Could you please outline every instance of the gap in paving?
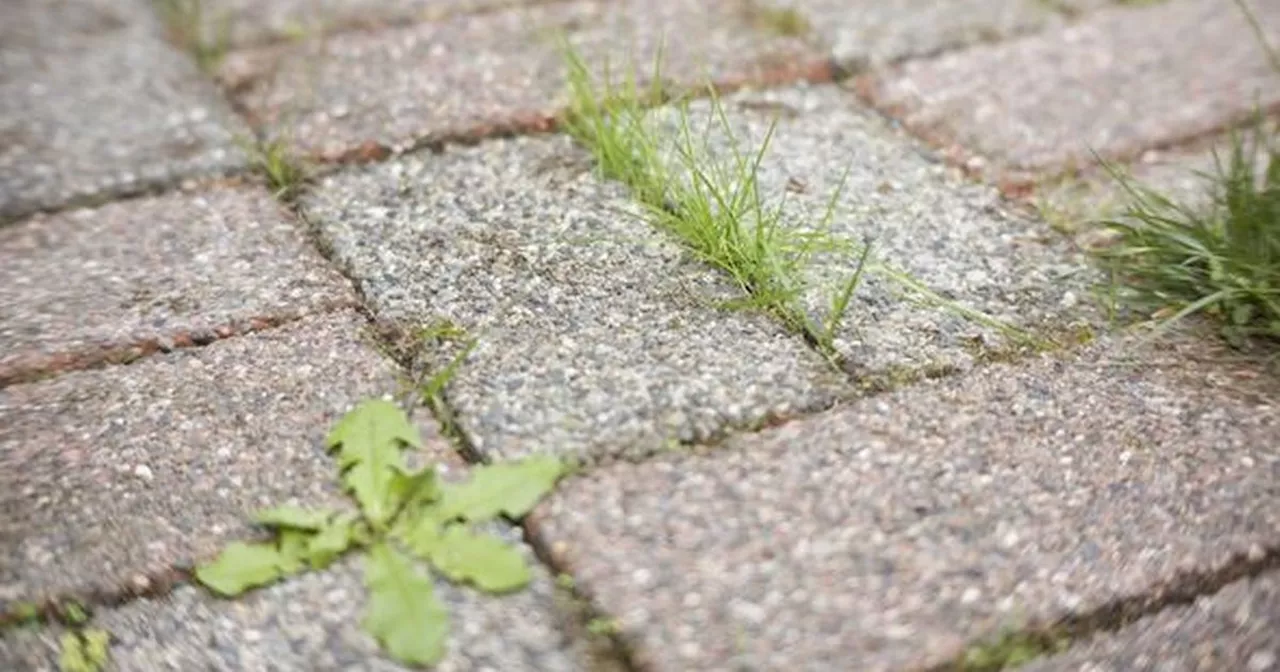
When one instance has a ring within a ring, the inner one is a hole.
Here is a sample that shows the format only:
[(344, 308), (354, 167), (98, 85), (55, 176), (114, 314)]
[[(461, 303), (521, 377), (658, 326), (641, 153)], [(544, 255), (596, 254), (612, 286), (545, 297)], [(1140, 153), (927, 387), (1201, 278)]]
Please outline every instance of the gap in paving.
[[(1095, 635), (1115, 632), (1142, 619), (1156, 615), (1165, 610), (1194, 604), (1198, 599), (1216, 594), (1231, 584), (1238, 581), (1251, 579), (1280, 568), (1280, 543), (1266, 548), (1255, 548), (1244, 554), (1238, 554), (1213, 571), (1183, 571), (1170, 578), (1162, 585), (1154, 586), (1151, 593), (1123, 598), (1057, 623), (1040, 624), (1032, 623), (1011, 631), (1007, 634), (1028, 634), (1037, 641), (1063, 641), (1074, 643)], [(952, 672), (966, 669), (964, 653), (959, 659), (928, 668), (923, 672)], [(965, 654), (991, 642), (977, 642)], [(1035, 658), (1039, 658), (1051, 653), (1043, 650)], [(1002, 669), (1012, 669), (1007, 663)]]

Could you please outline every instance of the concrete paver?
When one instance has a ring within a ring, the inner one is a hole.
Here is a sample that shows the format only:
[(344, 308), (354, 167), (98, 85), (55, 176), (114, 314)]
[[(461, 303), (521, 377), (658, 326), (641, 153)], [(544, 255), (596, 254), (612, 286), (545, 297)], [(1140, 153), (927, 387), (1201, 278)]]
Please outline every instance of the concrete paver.
[(240, 47), (272, 41), (314, 37), (322, 33), (356, 29), (367, 30), (389, 25), (431, 20), (451, 15), (487, 11), (507, 7), (564, 0), (275, 0), (268, 2), (253, 0), (203, 0), (202, 30), (209, 40), (225, 39), (230, 47)]
[(40, 209), (60, 208), (71, 202), (119, 196), (190, 178), (224, 173), (245, 167), (246, 158), (235, 142), (237, 134), (250, 137), (249, 129), (235, 117), (212, 83), (203, 78), (189, 58), (165, 42), (161, 26), (149, 19), (150, 7), (140, 0), (109, 2), (102, 0), (7, 0), (0, 8), (0, 94), (0, 223)]
[(758, 0), (759, 5), (775, 12), (793, 12), (802, 17), (830, 48), (835, 59), (845, 70), (854, 71), (879, 67), (902, 59), (926, 56), (942, 51), (1000, 39), (1062, 23), (1063, 17), (1055, 4), (1076, 11), (1103, 4), (1108, 0), (1071, 0), (1062, 4), (1035, 0), (896, 0), (891, 2), (864, 0)]
[[(229, 539), (247, 536), (253, 511), (294, 499), (305, 505), (347, 501), (338, 495), (333, 462), (325, 456), (322, 441), (333, 421), (364, 398), (399, 393), (397, 368), (361, 339), (362, 319), (345, 311), (192, 350), (156, 356), (129, 366), (66, 374), (50, 381), (0, 388), (0, 603), (66, 593), (107, 590), (128, 584), (139, 575), (210, 557)], [(448, 452), (427, 416), (423, 423), (424, 441), (437, 456)]]
[(297, 222), (260, 186), (227, 186), (192, 192), (178, 192), (32, 218), (0, 229), (0, 386), (56, 370), (128, 359), (147, 352), (196, 343), (356, 302), (348, 282), (313, 250)]
[[(756, 151), (772, 124), (777, 122), (758, 176), (759, 190), (772, 202), (786, 198), (785, 225), (817, 232), (833, 191), (846, 179), (829, 232), (838, 240), (858, 244), (870, 237), (875, 260), (892, 264), (943, 297), (1018, 327), (1058, 329), (1088, 317), (1089, 268), (1055, 234), (1038, 222), (1016, 216), (1003, 207), (995, 190), (963, 180), (921, 145), (860, 106), (854, 97), (835, 85), (736, 94), (724, 101), (730, 126), (743, 151)], [(1002, 347), (1000, 335), (949, 308), (927, 308), (905, 297), (901, 285), (870, 272), (852, 300), (844, 323), (837, 333), (836, 345), (850, 371), (862, 380), (893, 384), (891, 379), (915, 370), (971, 367), (980, 345)], [(817, 257), (809, 274), (813, 289), (805, 298), (811, 314), (825, 318), (832, 298), (854, 270), (860, 251), (856, 249)], [(711, 161), (733, 160), (723, 127), (714, 123), (706, 151)], [(693, 104), (690, 124), (704, 126), (708, 105)]]
[(1134, 623), (1114, 633), (1108, 633), (1077, 644), (1065, 653), (1036, 661), (1022, 668), (1023, 672), (1121, 672), (1150, 669), (1165, 672), (1213, 672), (1221, 670), (1239, 670), (1243, 672), (1267, 672), (1280, 669), (1280, 572), (1272, 572), (1233, 583), (1214, 594), (1201, 598), (1192, 605), (1167, 610)]
[(444, 317), (469, 330), (479, 344), (447, 389), (463, 430), (479, 450), (497, 459), (543, 451), (591, 458), (647, 455), (673, 440), (700, 441), (713, 438), (730, 426), (745, 426), (828, 405), (843, 383), (841, 376), (802, 341), (763, 316), (715, 308), (716, 302), (738, 297), (718, 274), (689, 259), (673, 242), (649, 228), (619, 185), (602, 182), (592, 174), (587, 155), (562, 136), (493, 141), (438, 154), (419, 152), (377, 166), (349, 169), (326, 178), (304, 202), (306, 213), (381, 317), (424, 325)]
[[(204, 670), (212, 672), (261, 672), (304, 669), (310, 672), (385, 671), (409, 669), (386, 658), (360, 626), (366, 603), (362, 561), (350, 556), (323, 572), (305, 574), (232, 600), (219, 600), (195, 587), (182, 587), (166, 598), (139, 600), (115, 609), (96, 612), (93, 625), (112, 634), (110, 653), (114, 668), (122, 671), (173, 672)], [(572, 672), (612, 669), (595, 660), (582, 640), (571, 635), (576, 625), (546, 571), (522, 545), (537, 577), (526, 591), (496, 598), (437, 581), (436, 593), (449, 608), (451, 623), (447, 658), (431, 669), (441, 672), (484, 671)], [(41, 672), (57, 671), (57, 629), (21, 630), (0, 634), (0, 663), (5, 669)], [(518, 544), (519, 534), (507, 534), (508, 539)]]
[(1275, 552), (1280, 530), (1280, 458), (1273, 440), (1280, 420), (1274, 379), (1259, 389), (1218, 364), (1197, 364), (1197, 347), (1160, 344), (1171, 365), (1152, 364), (1151, 354), (1098, 345), (1077, 357), (993, 366), (963, 377), (922, 384), (754, 435), (739, 437), (705, 453), (666, 456), (638, 465), (615, 465), (567, 483), (529, 520), (533, 533), (600, 608), (615, 616), (642, 665), (654, 670), (839, 669), (856, 660), (861, 671), (922, 669), (956, 659), (968, 643), (994, 636), (1025, 619), (1044, 622), (1089, 612), (1119, 599), (1158, 595), (1165, 586), (1200, 572), (1208, 574), (1239, 558)]
[(633, 59), (642, 74), (649, 72), (657, 49), (665, 43), (664, 73), (686, 84), (702, 84), (704, 74), (718, 79), (746, 76), (767, 67), (798, 67), (819, 57), (798, 39), (757, 33), (736, 4), (725, 0), (587, 1), (530, 6), (479, 15), (465, 15), (391, 30), (336, 35), (327, 40), (238, 52), (228, 58), (221, 75), (242, 106), (272, 133), (286, 136), (307, 152), (327, 159), (403, 148), (436, 138), (470, 134), (514, 126), (539, 127), (564, 104), (564, 65), (556, 37), (563, 33), (591, 67), (599, 69), (610, 58), (615, 70)]
[[(1091, 149), (1106, 157), (1130, 156), (1148, 147), (1180, 141), (1224, 127), (1252, 113), (1256, 103), (1266, 109), (1280, 104), (1280, 87), (1264, 50), (1235, 6), (1214, 0), (1170, 0), (1163, 3), (1101, 9), (1068, 28), (918, 61), (860, 83), (861, 89), (880, 107), (936, 142), (1011, 170), (1055, 170), (1089, 162)], [(1251, 6), (1273, 45), (1280, 39), (1280, 4), (1254, 1)]]

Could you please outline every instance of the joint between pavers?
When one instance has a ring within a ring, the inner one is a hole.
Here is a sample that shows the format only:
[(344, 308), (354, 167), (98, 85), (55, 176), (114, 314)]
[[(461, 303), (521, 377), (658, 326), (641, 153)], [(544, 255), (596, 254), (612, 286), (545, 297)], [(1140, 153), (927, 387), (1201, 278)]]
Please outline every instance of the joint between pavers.
[[(7, 630), (37, 624), (60, 624), (72, 626), (98, 608), (117, 608), (137, 600), (163, 598), (183, 585), (193, 585), (194, 569), (185, 565), (173, 565), (168, 567), (138, 574), (111, 587), (98, 587), (83, 591), (72, 591), (42, 598), (37, 601), (14, 600), (0, 608), (0, 634)], [(73, 615), (69, 613), (73, 608), (90, 612), (89, 614)]]
[[(1036, 647), (1035, 658), (1059, 652), (1062, 645), (1081, 641), (1096, 635), (1115, 632), (1142, 619), (1154, 616), (1163, 611), (1193, 604), (1199, 599), (1214, 595), (1233, 583), (1254, 578), (1280, 568), (1280, 544), (1264, 548), (1256, 546), (1245, 552), (1237, 552), (1217, 569), (1207, 571), (1185, 570), (1175, 573), (1172, 577), (1140, 594), (1118, 598), (1088, 611), (1049, 623), (1030, 623), (1005, 633), (1001, 639), (1017, 638), (1022, 644)], [(1000, 642), (989, 642), (969, 647), (954, 660), (928, 668), (923, 672), (983, 672), (1012, 669), (1008, 662), (997, 660), (978, 665), (966, 661), (972, 652), (1000, 646)], [(1019, 657), (1020, 662), (1028, 662), (1025, 657)]]
[[(603, 639), (607, 644), (606, 654), (625, 672), (648, 672), (654, 668), (645, 662), (638, 645), (617, 623), (613, 616), (601, 609), (589, 590), (573, 581), (574, 573), (572, 564), (563, 553), (558, 553), (540, 530), (539, 507), (527, 515), (520, 524), (523, 534), (523, 540), (533, 551), (535, 557), (557, 577), (557, 589), (570, 593), (578, 606), (576, 617), (579, 625), (599, 641)], [(591, 623), (606, 623), (608, 627), (592, 629)]]
[(115, 365), (128, 365), (154, 354), (202, 347), (227, 339), (275, 329), (313, 316), (330, 314), (359, 307), (352, 300), (342, 299), (327, 302), (314, 310), (289, 312), (273, 315), (251, 317), (199, 331), (181, 331), (164, 336), (154, 336), (121, 345), (86, 346), (52, 354), (39, 354), (20, 358), (13, 362), (0, 365), (0, 389), (13, 385), (37, 382), (75, 371), (93, 370)]

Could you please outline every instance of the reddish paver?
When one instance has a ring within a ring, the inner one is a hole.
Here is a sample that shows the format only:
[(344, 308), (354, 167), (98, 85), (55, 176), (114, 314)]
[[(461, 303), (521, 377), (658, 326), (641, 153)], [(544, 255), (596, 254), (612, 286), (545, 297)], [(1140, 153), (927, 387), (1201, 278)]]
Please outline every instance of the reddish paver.
[(390, 25), (437, 19), (452, 15), (490, 11), (507, 7), (556, 2), (565, 0), (274, 0), (267, 2), (256, 0), (203, 0), (201, 19), (206, 40), (226, 40), (231, 46), (244, 46), (277, 40), (315, 37), (319, 34), (352, 29), (367, 30)]
[(433, 139), (545, 128), (564, 101), (564, 62), (555, 35), (564, 33), (590, 66), (599, 70), (610, 58), (616, 70), (632, 56), (642, 73), (649, 72), (655, 53), (666, 37), (664, 73), (688, 84), (702, 84), (704, 75), (721, 80), (777, 77), (779, 72), (802, 71), (821, 59), (799, 39), (759, 33), (737, 4), (726, 0), (600, 0), (543, 5), (448, 19), (370, 33), (344, 33), (325, 40), (233, 53), (222, 70), (222, 78), (254, 120), (291, 139), (304, 150), (327, 159), (375, 157)]
[(148, 352), (201, 343), (355, 303), (350, 284), (313, 249), (297, 222), (260, 186), (222, 186), (195, 192), (180, 192), (37, 217), (0, 229), (0, 386), (58, 370), (131, 359)]
[(1079, 643), (1061, 655), (1045, 658), (1021, 668), (1021, 672), (1128, 672), (1134, 670), (1158, 670), (1162, 672), (1216, 672), (1230, 670), (1245, 672), (1273, 672), (1280, 669), (1280, 572), (1272, 572), (1230, 584), (1217, 593), (1199, 598), (1194, 604), (1170, 609), (1127, 626), (1116, 632), (1103, 634)]
[(989, 369), (876, 397), (696, 454), (672, 455), (635, 465), (615, 465), (566, 483), (530, 522), (537, 539), (604, 611), (615, 617), (645, 670), (832, 669), (887, 670), (922, 669), (956, 660), (967, 644), (990, 638), (1026, 619), (1043, 623), (1094, 613), (1120, 600), (1139, 605), (1237, 563), (1257, 562), (1280, 551), (1280, 458), (1273, 441), (1280, 424), (1274, 379), (1262, 384), (1254, 367), (1226, 364), (1200, 346), (1162, 342), (1158, 354), (1099, 345), (1081, 354)]
[[(121, 589), (139, 575), (210, 557), (226, 540), (250, 534), (247, 522), (255, 510), (293, 499), (304, 505), (340, 504), (334, 463), (324, 454), (323, 439), (335, 419), (365, 398), (400, 393), (397, 367), (374, 349), (362, 332), (364, 321), (349, 310), (201, 348), (162, 355), (127, 366), (67, 374), (52, 380), (0, 389), (0, 603), (63, 593)], [(424, 437), (433, 456), (446, 455), (449, 446), (437, 438), (429, 414), (421, 414)]]
[[(1089, 161), (1091, 148), (1107, 158), (1133, 155), (1149, 147), (1180, 141), (1231, 124), (1254, 110), (1255, 101), (1265, 108), (1280, 105), (1280, 74), (1273, 71), (1263, 48), (1254, 38), (1242, 13), (1221, 0), (1171, 0), (1158, 5), (1103, 9), (1068, 28), (903, 65), (889, 73), (860, 82), (860, 89), (874, 104), (978, 167), (982, 158), (1014, 170), (1056, 170)], [(1280, 39), (1280, 3), (1251, 2), (1272, 43)]]

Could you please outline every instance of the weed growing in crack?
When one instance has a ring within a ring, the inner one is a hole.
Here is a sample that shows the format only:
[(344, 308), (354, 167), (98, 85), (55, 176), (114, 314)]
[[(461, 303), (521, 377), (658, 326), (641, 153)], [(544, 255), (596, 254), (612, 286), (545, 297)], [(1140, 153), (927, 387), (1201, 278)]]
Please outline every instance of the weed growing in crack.
[(249, 141), (241, 141), (241, 146), (248, 155), (255, 169), (261, 174), (276, 197), (286, 203), (293, 203), (301, 193), (303, 188), (311, 178), (312, 172), (311, 164), (295, 153), (287, 137), (278, 137), (269, 140)]
[(201, 70), (207, 73), (216, 70), (230, 48), (231, 34), (230, 18), (225, 15), (219, 17), (210, 25), (203, 0), (154, 0), (155, 7), (170, 34), (170, 38), (176, 45), (192, 54)]
[[(835, 339), (865, 273), (878, 273), (904, 289), (913, 300), (937, 307), (996, 330), (1017, 342), (1032, 343), (1037, 340), (1013, 326), (937, 294), (904, 271), (871, 259), (872, 241), (856, 242), (838, 239), (830, 230), (848, 174), (847, 169), (832, 192), (817, 226), (810, 231), (786, 225), (787, 192), (773, 204), (767, 204), (759, 183), (760, 169), (774, 135), (776, 118), (756, 149), (742, 149), (713, 86), (706, 87), (710, 110), (706, 126), (695, 131), (687, 99), (671, 100), (662, 86), (660, 50), (657, 54), (647, 90), (640, 85), (633, 69), (628, 69), (621, 83), (615, 83), (606, 68), (601, 87), (577, 53), (563, 41), (570, 101), (563, 128), (590, 151), (602, 175), (626, 184), (652, 224), (671, 235), (699, 260), (727, 273), (747, 296), (736, 305), (761, 310), (803, 336), (833, 363), (839, 365)], [(806, 276), (819, 254), (850, 253), (853, 269), (828, 300), (825, 317), (815, 318), (805, 307), (803, 298), (813, 290)], [(724, 135), (730, 148), (728, 161), (710, 160), (703, 141), (713, 132)], [(664, 127), (654, 118), (661, 113), (671, 113)], [(670, 102), (662, 111), (649, 109), (656, 102)]]
[[(811, 318), (800, 302), (807, 285), (803, 275), (813, 256), (841, 245), (828, 235), (804, 232), (783, 225), (784, 201), (768, 207), (758, 185), (758, 173), (773, 133), (772, 126), (758, 149), (748, 153), (731, 140), (732, 162), (707, 162), (692, 130), (687, 100), (674, 103), (678, 129), (672, 138), (663, 137), (647, 119), (645, 100), (662, 100), (659, 52), (648, 94), (642, 92), (633, 71), (628, 73), (623, 84), (616, 86), (606, 73), (603, 91), (599, 91), (586, 65), (571, 49), (565, 48), (572, 101), (565, 123), (566, 131), (591, 152), (604, 176), (626, 183), (654, 226), (673, 235), (694, 257), (727, 273), (747, 295), (744, 304), (772, 314), (792, 329), (808, 337), (827, 357), (835, 357), (833, 338), (860, 280), (869, 251), (865, 246), (858, 265), (833, 300), (825, 324)], [(729, 122), (717, 97), (711, 90), (712, 120), (729, 132)], [(824, 222), (832, 219), (842, 183), (829, 202)]]
[(421, 447), (418, 431), (399, 407), (389, 401), (371, 400), (361, 403), (334, 426), (325, 444), (337, 453), (343, 487), (358, 503), (358, 513), (311, 509), (285, 505), (259, 512), (254, 521), (274, 531), (274, 539), (264, 543), (232, 542), (214, 561), (196, 568), (196, 580), (215, 593), (229, 598), (308, 570), (323, 570), (345, 553), (362, 553), (369, 596), (363, 626), (393, 659), (409, 664), (434, 664), (445, 656), (449, 621), (447, 609), (435, 596), (432, 580), (423, 565), (450, 581), (469, 584), (487, 593), (504, 594), (524, 588), (533, 577), (521, 553), (498, 537), (472, 529), (500, 517), (518, 521), (568, 472), (562, 463), (554, 457), (533, 457), (517, 462), (474, 467), (465, 483), (439, 482), (434, 464), (413, 471), (405, 462), (405, 450)]
[(109, 652), (110, 634), (103, 630), (93, 628), (66, 632), (60, 638), (59, 672), (98, 672), (104, 669), (109, 661)]

